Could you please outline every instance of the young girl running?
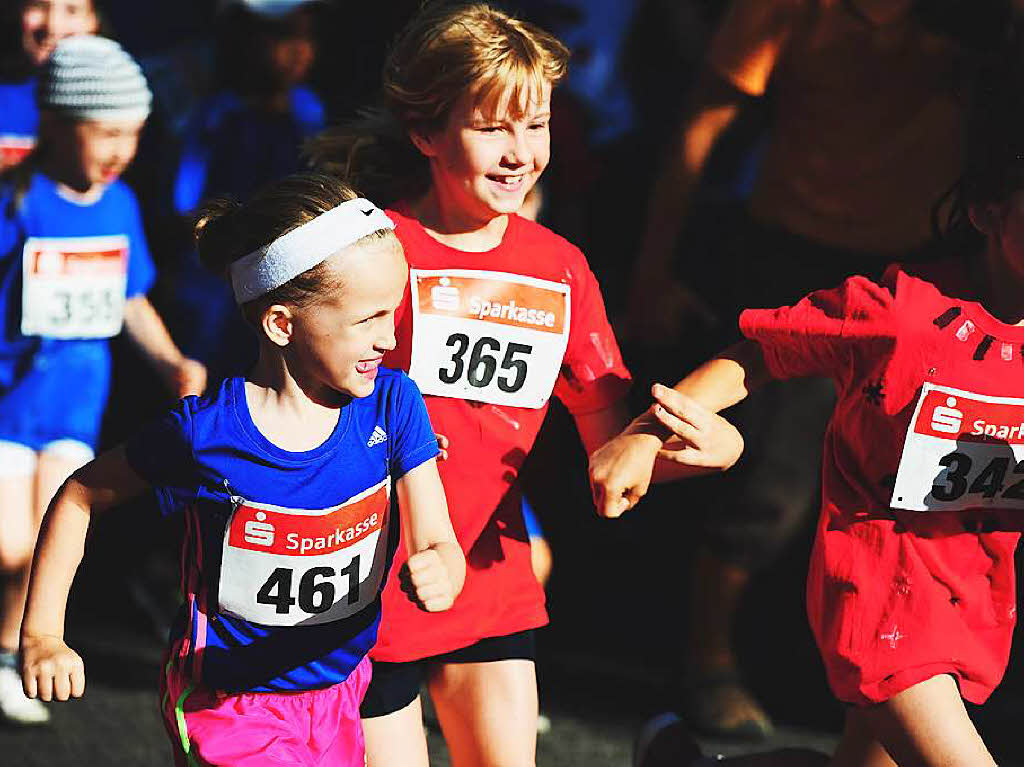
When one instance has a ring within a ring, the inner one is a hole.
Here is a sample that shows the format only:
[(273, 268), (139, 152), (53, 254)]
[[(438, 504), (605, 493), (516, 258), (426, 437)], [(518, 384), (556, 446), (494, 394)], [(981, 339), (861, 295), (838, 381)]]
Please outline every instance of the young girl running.
[[(692, 398), (715, 411), (733, 405), (766, 379), (828, 374), (836, 382), (839, 398), (825, 440), (822, 510), (807, 583), (808, 614), (835, 696), (849, 705), (845, 733), (832, 762), (841, 765), (994, 765), (961, 700), (983, 703), (1000, 681), (1006, 667), (1016, 613), (1013, 555), (1024, 521), (1024, 358), (1024, 66), (1020, 57), (1000, 63), (981, 78), (966, 161), (952, 220), (958, 258), (912, 271), (893, 265), (880, 283), (856, 276), (836, 288), (815, 292), (792, 307), (744, 312), (739, 323), (747, 340), (704, 365), (671, 389), (657, 388), (658, 406), (592, 456), (591, 471), (597, 503), (610, 515), (630, 507), (647, 483), (665, 426), (685, 441), (693, 428), (670, 412), (674, 402)], [(645, 766), (686, 763), (664, 754), (640, 761)]]
[(96, 33), (100, 24), (92, 0), (21, 0), (11, 3), (12, 9), (3, 13), (15, 17), (1, 19), (19, 32), (18, 45), (0, 57), (0, 171), (13, 166), (22, 160), (34, 147), (37, 139), (39, 116), (35, 100), (36, 75), (59, 41), (71, 35)]
[[(225, 202), (208, 205), (196, 228), (203, 262), (229, 276), (235, 297), (259, 337), (260, 359), (245, 378), (229, 378), (205, 398), (189, 397), (126, 444), (104, 454), (74, 474), (50, 506), (39, 543), (21, 645), (24, 684), (29, 695), (64, 700), (84, 692), (82, 659), (62, 641), (65, 604), (91, 515), (154, 487), (164, 514), (185, 513), (186, 531), (181, 563), (185, 603), (175, 627), (163, 684), (163, 712), (178, 765), (364, 765), (363, 739), (357, 710), (371, 671), (365, 655), (376, 639), (384, 585), (401, 528), (408, 551), (403, 582), (417, 610), (447, 610), (462, 586), (465, 564), (452, 530), (434, 460), (439, 450), (418, 390), (405, 374), (380, 367), (383, 355), (395, 347), (394, 317), (407, 277), (407, 267), (391, 221), (380, 210), (331, 177), (298, 174), (262, 191), (244, 206)], [(396, 519), (393, 492), (403, 513)]]
[(457, 7), (434, 3), (413, 20), (396, 41), (384, 71), (385, 108), (361, 125), (330, 132), (314, 144), (314, 158), (376, 191), (388, 204), (410, 261), (409, 287), (398, 313), (397, 344), (386, 362), (406, 370), (423, 390), (434, 428), (451, 442), (440, 472), (451, 501), (453, 523), (468, 563), (467, 583), (457, 603), (441, 617), (411, 610), (393, 583), (385, 590), (384, 621), (374, 658), (374, 675), (363, 708), (369, 765), (428, 765), (418, 691), (427, 683), (455, 766), (534, 764), (537, 712), (533, 630), (547, 622), (542, 589), (533, 574), (517, 474), (536, 437), (552, 393), (568, 406), (588, 452), (596, 448), (625, 424), (623, 398), (630, 381), (606, 318), (599, 288), (580, 251), (545, 228), (515, 214), (549, 161), (550, 90), (565, 74), (568, 51), (549, 34), (481, 4)]
[(203, 390), (205, 368), (181, 355), (145, 295), (155, 278), (135, 196), (117, 177), (133, 158), (139, 133), (149, 111), (150, 93), (138, 66), (114, 41), (90, 36), (75, 36), (61, 41), (41, 72), (39, 87), (39, 144), (28, 158), (0, 178), (0, 327), (0, 572), (3, 578), (0, 612), (0, 717), (25, 724), (47, 721), (46, 708), (23, 696), (14, 661), (32, 550), (41, 515), (54, 492), (71, 472), (93, 457), (110, 383), (110, 353), (107, 339), (123, 329), (163, 378), (174, 397)]

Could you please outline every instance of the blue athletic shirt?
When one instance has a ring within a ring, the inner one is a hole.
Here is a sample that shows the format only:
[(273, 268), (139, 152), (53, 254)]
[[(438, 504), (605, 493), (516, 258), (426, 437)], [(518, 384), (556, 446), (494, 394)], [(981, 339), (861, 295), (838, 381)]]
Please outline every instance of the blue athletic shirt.
[(344, 404), (334, 431), (318, 448), (294, 453), (273, 445), (254, 425), (246, 402), (244, 378), (225, 378), (218, 391), (201, 398), (189, 397), (126, 444), (127, 459), (140, 476), (153, 485), (163, 514), (185, 513), (185, 536), (182, 553), (182, 592), (186, 598), (172, 632), (171, 660), (192, 683), (231, 693), (296, 691), (323, 688), (343, 681), (375, 643), (381, 612), (380, 595), (401, 529), (392, 485), (405, 473), (437, 455), (438, 448), (419, 389), (403, 372), (379, 368), (373, 394)]
[(117, 180), (108, 186), (100, 198), (88, 205), (74, 202), (59, 194), (55, 181), (40, 173), (34, 173), (22, 199), (16, 199), (16, 191), (10, 183), (0, 187), (0, 335), (0, 392), (12, 386), (27, 370), (27, 365), (36, 354), (43, 353), (59, 361), (61, 355), (87, 351), (91, 357), (109, 362), (109, 348), (105, 338), (67, 339), (22, 334), (23, 253), (28, 237), (67, 241), (72, 249), (81, 238), (105, 237), (124, 238), (128, 250), (125, 298), (131, 298), (147, 293), (155, 279), (155, 268), (147, 245), (137, 200), (127, 185)]
[(33, 147), (36, 141), (39, 117), (35, 99), (36, 78), (31, 78), (18, 82), (0, 82), (0, 170), (15, 164)]

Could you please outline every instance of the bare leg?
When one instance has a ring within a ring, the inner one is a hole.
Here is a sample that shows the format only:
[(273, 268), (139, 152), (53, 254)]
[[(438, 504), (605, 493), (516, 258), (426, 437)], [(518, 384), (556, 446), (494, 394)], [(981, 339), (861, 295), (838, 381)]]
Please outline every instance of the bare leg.
[(2, 601), (0, 608), (0, 650), (14, 651), (18, 647), (21, 620), (24, 608), (29, 571), (38, 525), (34, 503), (34, 477), (32, 473), (21, 476), (0, 476), (0, 572), (3, 578)]
[(956, 765), (969, 765), (973, 767), (995, 767), (995, 762), (969, 717), (954, 679), (948, 675), (940, 675), (917, 684), (884, 703), (858, 711), (876, 738), (901, 767), (944, 767)]
[(736, 662), (732, 647), (732, 633), (739, 604), (750, 578), (749, 570), (717, 558), (707, 548), (702, 548), (697, 555), (691, 587), (690, 637), (689, 641), (692, 666), (688, 671), (691, 701), (689, 714), (694, 724), (705, 730), (749, 736), (768, 735), (772, 729), (772, 724), (766, 713), (739, 683)]
[(427, 744), (423, 728), (421, 699), (417, 697), (414, 701), (404, 708), (387, 715), (362, 720), (364, 734), (366, 745), (367, 767), (392, 767), (398, 765), (405, 767), (429, 767)]
[(534, 767), (535, 761), (538, 708), (535, 666), (531, 660), (512, 659), (492, 662), (441, 665), (431, 674), (429, 688), (450, 753), (453, 767)]

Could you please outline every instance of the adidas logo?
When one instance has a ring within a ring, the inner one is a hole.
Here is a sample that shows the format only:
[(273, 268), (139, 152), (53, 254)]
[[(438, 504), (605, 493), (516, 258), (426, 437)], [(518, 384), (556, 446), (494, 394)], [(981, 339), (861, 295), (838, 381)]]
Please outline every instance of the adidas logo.
[(371, 435), (367, 442), (367, 447), (372, 447), (386, 441), (388, 436), (381, 426), (377, 425)]

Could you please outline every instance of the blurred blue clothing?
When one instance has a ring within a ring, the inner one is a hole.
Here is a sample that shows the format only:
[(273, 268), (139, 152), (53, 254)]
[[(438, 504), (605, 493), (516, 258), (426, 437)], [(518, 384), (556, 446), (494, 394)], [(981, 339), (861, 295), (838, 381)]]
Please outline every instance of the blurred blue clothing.
[(23, 252), (27, 237), (76, 240), (83, 237), (124, 236), (128, 244), (126, 299), (146, 294), (155, 280), (155, 268), (149, 253), (136, 197), (126, 185), (117, 180), (91, 205), (74, 202), (61, 195), (54, 181), (41, 173), (35, 173), (20, 201), (11, 185), (0, 188), (0, 439), (15, 441), (36, 449), (57, 439), (70, 438), (95, 446), (98, 440), (100, 423), (110, 383), (110, 349), (106, 338), (67, 339), (22, 335)]
[(303, 141), (321, 131), (325, 125), (325, 110), (318, 96), (308, 88), (299, 85), (290, 92), (290, 113), (276, 113), (247, 105), (233, 92), (223, 91), (210, 98), (192, 119), (186, 131), (181, 159), (175, 177), (174, 200), (175, 210), (184, 216), (192, 213), (204, 199), (214, 195), (229, 195), (245, 200), (261, 185), (300, 169), (300, 148)]
[(35, 77), (19, 82), (0, 82), (0, 169), (13, 164), (12, 160), (19, 159), (29, 146), (35, 143), (38, 128), (39, 116), (35, 100)]
[[(179, 215), (191, 215), (205, 198), (225, 194), (243, 201), (264, 184), (300, 170), (300, 144), (326, 127), (325, 110), (318, 96), (309, 88), (298, 86), (290, 92), (290, 113), (276, 113), (246, 105), (239, 96), (226, 90), (210, 98), (190, 121), (175, 179), (174, 208)], [(208, 365), (212, 383), (224, 376), (241, 374), (256, 358), (256, 338), (243, 321), (226, 282), (202, 268), (194, 251), (183, 254), (174, 294), (173, 331), (184, 353)]]

